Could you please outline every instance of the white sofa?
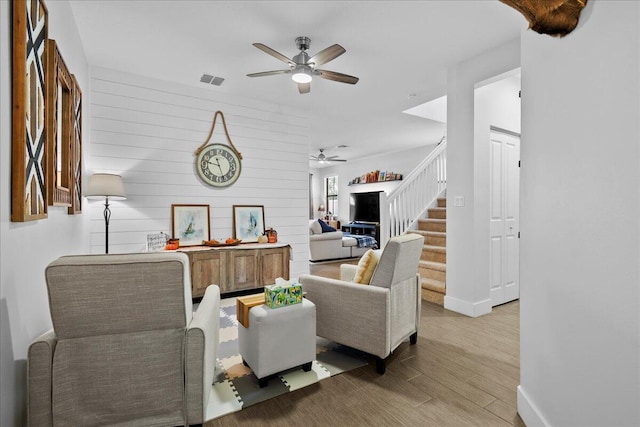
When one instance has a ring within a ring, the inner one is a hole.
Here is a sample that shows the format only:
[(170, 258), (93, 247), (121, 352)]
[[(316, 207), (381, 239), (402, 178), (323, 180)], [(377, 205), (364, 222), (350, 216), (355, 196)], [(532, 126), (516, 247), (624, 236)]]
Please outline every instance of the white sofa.
[(309, 226), (310, 252), (310, 260), (315, 262), (320, 261), (334, 259), (350, 258), (362, 256), (366, 252), (368, 248), (360, 248), (357, 244), (357, 240), (352, 237), (344, 236), (342, 231), (323, 232), (321, 227), (317, 220), (310, 220)]

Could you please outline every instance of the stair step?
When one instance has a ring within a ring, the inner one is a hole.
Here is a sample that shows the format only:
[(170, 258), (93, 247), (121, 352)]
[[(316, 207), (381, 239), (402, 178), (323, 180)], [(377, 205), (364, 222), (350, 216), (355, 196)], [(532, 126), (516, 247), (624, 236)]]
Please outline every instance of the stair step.
[(438, 198), (437, 201), (437, 206), (440, 207), (445, 207), (446, 209), (446, 197), (442, 198)]
[(431, 302), (432, 303), (442, 306), (444, 306), (444, 294), (439, 292), (432, 291), (428, 289), (422, 289), (421, 292), (421, 297), (423, 301)]
[(428, 218), (446, 219), (446, 207), (436, 207), (432, 208), (428, 208)]
[(440, 293), (445, 294), (446, 289), (446, 285), (445, 282), (440, 282), (442, 281), (432, 279), (422, 278), (421, 281), (421, 285), (422, 289), (425, 289)]
[(423, 245), (421, 260), (447, 264), (446, 263), (446, 247), (429, 245)]
[(436, 262), (420, 260), (418, 270), (420, 275), (422, 279), (430, 279), (446, 283), (446, 264)]
[(446, 247), (446, 232), (425, 231), (419, 230), (417, 232), (422, 235), (423, 235), (424, 239), (424, 244), (434, 246)]
[(420, 266), (426, 268), (439, 271), (446, 272), (446, 264), (442, 263), (428, 261), (420, 260), (419, 263)]
[(418, 219), (418, 226), (419, 230), (428, 231), (446, 232), (446, 219), (438, 219), (431, 218), (427, 219)]

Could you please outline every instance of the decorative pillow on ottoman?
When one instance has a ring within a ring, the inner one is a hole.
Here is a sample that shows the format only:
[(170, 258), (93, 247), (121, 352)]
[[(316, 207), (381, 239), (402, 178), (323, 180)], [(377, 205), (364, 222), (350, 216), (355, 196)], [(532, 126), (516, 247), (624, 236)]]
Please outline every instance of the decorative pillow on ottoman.
[(377, 266), (379, 259), (379, 253), (369, 249), (361, 258), (357, 266), (356, 272), (352, 282), (361, 284), (368, 285), (375, 270)]
[(337, 231), (336, 228), (333, 227), (329, 225), (324, 221), (322, 219), (318, 219), (318, 223), (320, 224), (322, 231), (322, 233), (327, 232), (333, 232)]

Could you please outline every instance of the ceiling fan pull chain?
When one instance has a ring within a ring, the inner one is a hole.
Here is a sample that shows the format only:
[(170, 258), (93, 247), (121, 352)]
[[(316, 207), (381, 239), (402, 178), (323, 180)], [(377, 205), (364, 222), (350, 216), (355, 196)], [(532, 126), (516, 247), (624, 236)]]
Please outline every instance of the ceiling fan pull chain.
[(206, 140), (202, 145), (198, 147), (194, 154), (197, 156), (204, 148), (207, 145), (213, 134), (215, 126), (218, 116), (222, 117), (221, 118), (226, 138), (231, 147), (236, 153), (240, 159), (242, 159), (242, 155), (237, 149), (230, 138), (225, 119), (224, 115), (222, 111), (219, 110), (215, 112), (212, 125), (210, 131)]

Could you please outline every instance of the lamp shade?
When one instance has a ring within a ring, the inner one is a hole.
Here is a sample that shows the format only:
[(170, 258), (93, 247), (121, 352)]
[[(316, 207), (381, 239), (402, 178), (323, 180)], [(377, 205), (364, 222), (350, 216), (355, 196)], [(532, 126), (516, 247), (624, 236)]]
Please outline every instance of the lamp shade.
[(320, 204), (319, 208), (318, 209), (319, 212), (323, 212), (325, 211), (325, 207), (324, 204)]
[(85, 193), (85, 197), (89, 199), (97, 199), (108, 198), (112, 200), (122, 200), (126, 199), (126, 196), (122, 179), (120, 175), (101, 173), (96, 173), (90, 177)]

